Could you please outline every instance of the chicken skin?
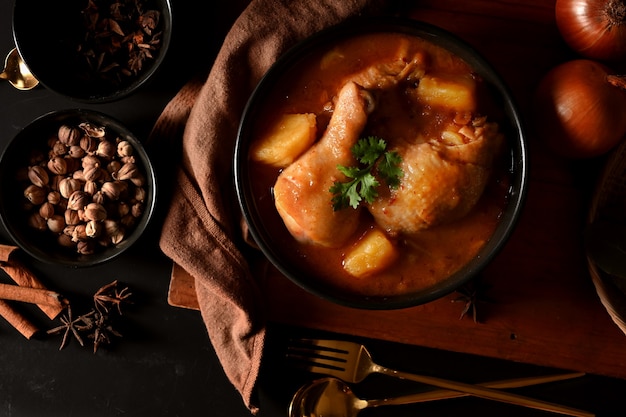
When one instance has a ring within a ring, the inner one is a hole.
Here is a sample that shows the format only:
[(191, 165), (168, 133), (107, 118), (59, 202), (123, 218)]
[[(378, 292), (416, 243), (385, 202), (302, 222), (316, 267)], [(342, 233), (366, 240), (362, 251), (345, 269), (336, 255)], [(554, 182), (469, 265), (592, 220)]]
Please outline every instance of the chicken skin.
[(359, 222), (359, 212), (354, 210), (334, 211), (329, 190), (336, 181), (345, 181), (345, 176), (337, 169), (337, 165), (349, 166), (355, 162), (350, 149), (358, 140), (367, 122), (368, 116), (373, 107), (373, 100), (369, 93), (353, 82), (347, 82), (338, 93), (334, 110), (326, 130), (320, 140), (280, 173), (274, 186), (275, 206), (289, 232), (300, 241), (328, 247), (338, 247), (344, 244), (357, 229)]
[(491, 173), (494, 158), (502, 147), (503, 138), (496, 125), (487, 123), (481, 119), (458, 130), (463, 142), (450, 144), (440, 140), (428, 141), (402, 146), (397, 149), (402, 158), (401, 167), (404, 174), (399, 188), (394, 190), (383, 190), (380, 195), (368, 208), (378, 225), (392, 233), (413, 234), (430, 227), (454, 221), (463, 217), (474, 207), (482, 195)]

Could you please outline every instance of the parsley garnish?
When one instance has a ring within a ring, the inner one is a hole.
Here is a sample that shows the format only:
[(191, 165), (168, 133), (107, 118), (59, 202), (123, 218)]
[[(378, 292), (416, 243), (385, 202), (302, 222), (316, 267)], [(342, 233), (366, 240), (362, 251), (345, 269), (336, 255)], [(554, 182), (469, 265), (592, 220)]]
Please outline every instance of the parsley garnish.
[(332, 199), (333, 209), (336, 211), (344, 208), (351, 207), (356, 209), (362, 200), (372, 203), (378, 195), (377, 188), (380, 184), (375, 174), (384, 181), (392, 189), (399, 187), (402, 171), (400, 167), (401, 157), (397, 152), (386, 151), (387, 143), (382, 139), (375, 136), (361, 138), (350, 150), (359, 163), (359, 166), (346, 167), (338, 164), (337, 169), (351, 180), (346, 182), (336, 181), (329, 190), (333, 195)]

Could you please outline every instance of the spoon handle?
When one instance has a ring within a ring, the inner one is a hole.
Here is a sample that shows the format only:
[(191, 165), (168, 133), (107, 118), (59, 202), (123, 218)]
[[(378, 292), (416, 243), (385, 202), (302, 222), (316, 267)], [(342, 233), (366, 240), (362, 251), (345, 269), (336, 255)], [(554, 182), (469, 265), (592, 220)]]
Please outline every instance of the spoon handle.
[(390, 376), (422, 383), (446, 389), (467, 393), (478, 397), (526, 407), (566, 415), (578, 417), (592, 417), (595, 415), (586, 411), (520, 395), (510, 392), (495, 389), (477, 385), (447, 380), (441, 378), (415, 374), (394, 370), (380, 366), (375, 366), (374, 372), (381, 373)]
[[(392, 398), (367, 400), (368, 407), (375, 407), (385, 405), (401, 405), (440, 400), (458, 398), (472, 395), (462, 392), (443, 389), (439, 389)], [(485, 387), (499, 389), (516, 388), (566, 380), (584, 376), (586, 373), (578, 372), (567, 373), (543, 376), (519, 378), (494, 381), (476, 384)]]

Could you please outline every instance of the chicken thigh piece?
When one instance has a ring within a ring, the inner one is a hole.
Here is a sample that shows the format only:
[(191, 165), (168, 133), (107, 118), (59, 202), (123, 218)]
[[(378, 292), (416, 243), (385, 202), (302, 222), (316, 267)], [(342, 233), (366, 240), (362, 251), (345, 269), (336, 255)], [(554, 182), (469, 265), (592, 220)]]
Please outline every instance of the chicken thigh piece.
[(378, 224), (389, 232), (411, 234), (439, 224), (447, 223), (459, 219), (468, 214), (481, 197), (492, 170), (494, 158), (502, 149), (503, 137), (496, 125), (479, 121), (477, 125), (464, 127), (458, 132), (465, 137), (464, 143), (450, 144), (440, 140), (426, 141), (401, 147), (398, 151), (402, 158), (401, 167), (404, 174), (399, 188), (395, 190), (385, 190), (368, 208)]
[(328, 247), (340, 247), (355, 231), (358, 224), (360, 210), (348, 209), (334, 211), (332, 203), (332, 195), (329, 190), (335, 181), (345, 181), (345, 176), (337, 169), (337, 165), (351, 166), (355, 162), (350, 149), (358, 140), (373, 106), (372, 98), (367, 92), (352, 82), (348, 82), (340, 90), (337, 96), (334, 111), (324, 134), (317, 143), (281, 172), (274, 186), (275, 205), (289, 232), (298, 240)]

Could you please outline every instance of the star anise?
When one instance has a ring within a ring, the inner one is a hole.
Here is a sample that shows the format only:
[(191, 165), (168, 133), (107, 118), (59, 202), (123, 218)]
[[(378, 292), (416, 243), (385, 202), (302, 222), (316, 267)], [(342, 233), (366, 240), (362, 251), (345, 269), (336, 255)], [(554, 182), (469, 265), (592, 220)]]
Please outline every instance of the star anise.
[(102, 344), (110, 344), (112, 336), (121, 337), (123, 336), (116, 330), (115, 330), (109, 320), (108, 316), (103, 314), (97, 313), (93, 321), (93, 332), (88, 335), (89, 339), (93, 339), (93, 353), (96, 353), (98, 348)]
[(161, 12), (151, 8), (157, 4), (150, 0), (146, 1), (138, 0), (89, 0), (87, 7), (82, 11), (85, 33), (76, 49), (87, 64), (88, 74), (81, 74), (85, 76), (94, 76), (100, 80), (116, 84), (124, 82), (127, 77), (136, 76), (142, 71), (148, 61), (152, 61), (161, 46), (160, 38), (162, 34)]
[(60, 317), (60, 319), (63, 324), (47, 331), (47, 334), (52, 335), (63, 332), (63, 338), (59, 350), (61, 350), (68, 344), (68, 337), (71, 333), (81, 346), (85, 345), (80, 333), (90, 328), (90, 317), (95, 313), (95, 309), (86, 314), (74, 318), (72, 314), (71, 308), (68, 304), (67, 309), (67, 314)]
[(464, 303), (464, 307), (460, 315), (459, 319), (463, 319), (470, 312), (475, 323), (479, 322), (478, 318), (477, 303), (492, 302), (486, 296), (485, 294), (489, 287), (481, 281), (480, 277), (467, 283), (456, 291), (461, 295), (451, 301), (454, 302), (460, 302)]
[(108, 313), (110, 307), (115, 306), (119, 314), (122, 315), (121, 306), (124, 303), (129, 303), (129, 298), (132, 294), (128, 287), (119, 288), (117, 279), (116, 280), (100, 288), (93, 296), (95, 305), (97, 310), (102, 313), (103, 312)]
[[(129, 302), (128, 298), (132, 295), (128, 287), (123, 287), (115, 280), (99, 289), (93, 296), (95, 308), (93, 308), (87, 313), (74, 318), (70, 305), (67, 306), (67, 313), (60, 318), (62, 325), (54, 328), (47, 331), (47, 334), (59, 334), (63, 332), (63, 338), (59, 350), (63, 349), (68, 343), (70, 334), (78, 341), (81, 346), (85, 346), (84, 337), (86, 337), (93, 340), (93, 352), (96, 353), (98, 348), (103, 344), (110, 344), (113, 337), (123, 337), (113, 326), (114, 319), (122, 315), (121, 308), (121, 304)], [(116, 310), (111, 311), (114, 306)]]

